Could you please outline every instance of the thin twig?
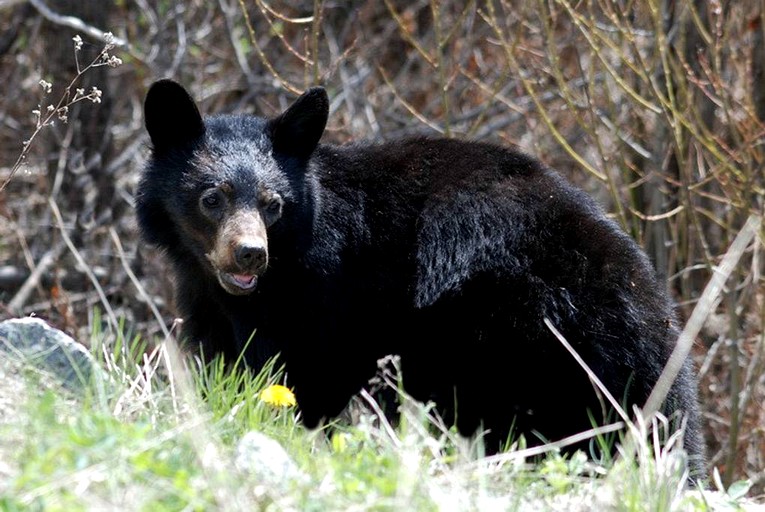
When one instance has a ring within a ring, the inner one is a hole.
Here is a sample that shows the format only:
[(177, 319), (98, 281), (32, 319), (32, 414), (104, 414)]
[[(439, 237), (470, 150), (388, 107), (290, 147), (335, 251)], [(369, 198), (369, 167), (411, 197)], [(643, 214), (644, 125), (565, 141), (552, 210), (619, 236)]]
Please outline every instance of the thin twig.
[(166, 326), (163, 318), (152, 299), (130, 267), (124, 250), (118, 235), (114, 228), (110, 226), (109, 232), (116, 249), (124, 270), (138, 291), (139, 294), (149, 306), (161, 329), (165, 338), (169, 339), (171, 335), (170, 331)]
[(254, 27), (248, 14), (244, 0), (239, 0), (239, 4), (247, 27), (250, 40), (258, 56), (273, 78), (279, 81), (282, 86), (291, 92), (297, 94), (302, 93), (301, 89), (293, 85), (276, 70), (257, 41)]
[(360, 396), (365, 400), (379, 418), (380, 424), (391, 440), (397, 447), (401, 447), (401, 442), (397, 435), (395, 430), (388, 420), (386, 416), (375, 399), (371, 396), (367, 390), (363, 389), (360, 392)]
[[(319, 58), (319, 44), (321, 28), (323, 5), (322, 0), (314, 0), (313, 17), (313, 21), (311, 29), (311, 51), (312, 61), (310, 64), (312, 67), (312, 78), (314, 85), (319, 84), (320, 79)], [(309, 65), (308, 61), (305, 65)]]
[(643, 417), (648, 418), (659, 410), (692, 347), (693, 343), (709, 315), (715, 307), (726, 282), (746, 249), (760, 228), (761, 220), (756, 215), (751, 215), (732, 243), (718, 267), (714, 268), (714, 274), (707, 285), (677, 341), (676, 345), (662, 373), (656, 383), (643, 409)]
[(590, 380), (605, 397), (626, 424), (631, 425), (629, 416), (595, 373), (551, 322), (548, 318), (544, 317), (544, 322), (547, 327), (568, 352), (570, 353), (587, 374)]
[[(550, 116), (550, 113), (541, 102), (539, 93), (530, 79), (520, 72), (519, 77), (524, 88), (536, 107), (545, 125), (555, 139), (563, 148), (582, 168), (603, 183), (607, 180), (606, 176), (589, 163), (582, 155), (573, 148), (556, 126), (556, 124)], [(511, 43), (500, 26), (492, 2), (487, 2), (487, 12), (480, 12), (482, 17), (492, 30), (498, 39), (506, 57), (513, 67), (519, 70), (523, 69), (514, 53), (515, 44)]]
[(400, 31), (401, 37), (413, 47), (431, 67), (436, 68), (437, 64), (433, 57), (417, 42), (407, 29), (406, 24), (394, 7), (390, 0), (384, 0), (389, 11)]
[[(255, 2), (258, 6), (264, 19), (268, 23), (271, 33), (277, 37), (288, 52), (294, 56), (305, 65), (313, 65), (313, 61), (311, 60), (310, 56), (301, 54), (298, 50), (291, 45), (285, 36), (283, 28), (279, 28), (267, 14), (275, 12), (270, 8), (260, 1)], [(288, 23), (292, 23), (279, 14), (273, 14), (279, 19)], [(313, 16), (305, 19), (312, 21), (316, 18)]]
[(444, 52), (446, 41), (442, 34), (441, 25), (441, 18), (438, 0), (431, 0), (430, 4), (433, 21), (434, 36), (436, 40), (435, 48), (436, 56), (436, 68), (438, 72), (438, 82), (443, 120), (444, 134), (447, 137), (451, 137), (451, 118), (448, 91), (448, 83), (446, 75)]
[(234, 9), (233, 4), (228, 4), (226, 0), (219, 0), (219, 5), (223, 13), (227, 31), (234, 54), (240, 69), (244, 75), (250, 87), (254, 85), (256, 81), (255, 76), (239, 43), (235, 31), (235, 24), (232, 16)]
[(300, 18), (291, 18), (284, 15), (279, 12), (262, 0), (257, 0), (257, 3), (261, 6), (267, 11), (274, 16), (279, 19), (286, 22), (296, 24), (305, 24), (310, 23), (314, 20), (313, 16), (304, 17)]
[[(84, 88), (75, 88), (74, 86), (86, 72), (92, 68), (106, 65), (113, 67), (122, 64), (122, 60), (114, 56), (109, 56), (108, 52), (115, 47), (112, 33), (105, 33), (107, 42), (96, 58), (85, 67), (81, 69), (77, 54), (82, 43), (79, 35), (73, 38), (74, 42), (75, 63), (77, 71), (76, 75), (65, 88), (61, 97), (55, 106), (49, 105), (44, 110), (42, 103), (33, 112), (36, 117), (35, 130), (29, 138), (23, 142), (23, 148), (12, 167), (7, 177), (0, 186), (1, 193), (10, 182), (25, 160), (32, 146), (33, 141), (44, 128), (53, 124), (54, 119), (57, 118), (66, 123), (68, 119), (69, 108), (73, 105), (85, 100), (100, 104), (102, 92), (93, 86), (87, 94)], [(46, 94), (50, 92), (52, 84), (43, 80), (39, 82)]]
[(440, 134), (444, 134), (444, 129), (429, 120), (413, 106), (402, 97), (382, 67), (378, 67), (378, 70), (386, 83), (394, 95), (411, 114), (423, 123)]
[(63, 251), (64, 243), (59, 241), (56, 245), (47, 251), (41, 258), (29, 276), (16, 293), (7, 306), (9, 310), (15, 314), (19, 314), (24, 305), (30, 297), (32, 291), (39, 283), (42, 276), (57, 260)]
[(610, 424), (596, 427), (561, 439), (557, 441), (546, 443), (542, 445), (495, 455), (483, 458), (477, 463), (484, 464), (498, 463), (502, 464), (517, 461), (555, 451), (568, 446), (574, 445), (593, 438), (624, 429), (625, 423), (621, 421)]
[(66, 245), (74, 257), (93, 285), (106, 312), (110, 324), (115, 333), (119, 333), (119, 323), (115, 314), (97, 278), (90, 267), (79, 252), (68, 235), (64, 223), (61, 213), (54, 199), (49, 197), (48, 202), (49, 206), (55, 218), (62, 237)]

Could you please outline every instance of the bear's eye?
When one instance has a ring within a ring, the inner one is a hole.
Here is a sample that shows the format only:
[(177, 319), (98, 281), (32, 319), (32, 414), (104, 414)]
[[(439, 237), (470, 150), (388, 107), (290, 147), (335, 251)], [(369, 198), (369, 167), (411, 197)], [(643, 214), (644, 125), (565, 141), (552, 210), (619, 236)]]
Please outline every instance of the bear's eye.
[(282, 201), (278, 196), (274, 196), (276, 197), (271, 198), (267, 204), (266, 209), (267, 213), (272, 214), (279, 214), (282, 206)]
[(212, 190), (202, 196), (201, 201), (202, 206), (208, 209), (213, 209), (217, 208), (222, 205), (222, 200), (221, 193), (217, 190)]

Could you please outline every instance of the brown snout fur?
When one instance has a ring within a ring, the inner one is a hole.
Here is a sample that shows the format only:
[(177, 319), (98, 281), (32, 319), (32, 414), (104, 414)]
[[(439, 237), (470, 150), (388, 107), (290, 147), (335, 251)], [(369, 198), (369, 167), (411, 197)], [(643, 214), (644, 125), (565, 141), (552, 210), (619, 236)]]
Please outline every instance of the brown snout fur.
[[(267, 265), (268, 258), (266, 226), (262, 217), (258, 211), (237, 211), (225, 219), (219, 228), (213, 248), (207, 255), (208, 259), (217, 270), (224, 272), (244, 274), (260, 274)], [(242, 268), (237, 261), (236, 254), (237, 248), (244, 245), (262, 247), (266, 254), (265, 261), (256, 268)]]

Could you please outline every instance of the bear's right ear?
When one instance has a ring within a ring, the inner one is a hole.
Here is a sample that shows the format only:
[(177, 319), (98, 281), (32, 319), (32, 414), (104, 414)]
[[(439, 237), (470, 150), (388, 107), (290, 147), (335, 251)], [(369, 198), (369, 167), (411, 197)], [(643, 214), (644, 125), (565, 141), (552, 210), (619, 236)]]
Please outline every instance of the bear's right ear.
[(154, 151), (161, 152), (196, 140), (205, 133), (205, 126), (198, 109), (193, 99), (181, 85), (169, 79), (164, 79), (153, 83), (147, 94), (144, 105), (145, 125), (152, 142)]
[(321, 87), (312, 87), (304, 93), (282, 114), (268, 122), (268, 130), (270, 134), (273, 148), (275, 152), (307, 159), (315, 149), (323, 133), (327, 122), (329, 111), (329, 101), (325, 89)]

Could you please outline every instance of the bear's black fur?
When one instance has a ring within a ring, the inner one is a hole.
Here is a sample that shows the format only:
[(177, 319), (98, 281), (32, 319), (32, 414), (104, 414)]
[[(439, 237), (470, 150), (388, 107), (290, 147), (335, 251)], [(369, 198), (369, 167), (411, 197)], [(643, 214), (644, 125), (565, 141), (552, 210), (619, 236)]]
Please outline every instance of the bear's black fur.
[[(530, 157), (492, 144), (443, 139), (417, 138), (378, 144), (318, 145), (328, 117), (328, 100), (323, 88), (310, 89), (279, 117), (219, 116), (202, 119), (192, 98), (180, 85), (166, 79), (152, 85), (145, 102), (146, 125), (154, 147), (138, 189), (137, 214), (144, 239), (164, 249), (174, 265), (184, 337), (202, 346), (207, 355), (221, 352), (234, 359), (255, 332), (244, 358), (254, 370), (280, 352), (307, 427), (337, 415), (375, 373), (377, 359), (388, 354), (400, 354), (404, 388), (417, 399), (434, 401), (441, 413), (467, 436), (481, 426), (489, 430), (488, 449), (494, 451), (512, 428), (532, 443), (561, 438), (604, 422), (604, 409), (585, 373), (542, 322), (548, 317), (615, 396), (627, 405), (643, 405), (678, 337), (676, 320), (668, 295), (639, 246), (608, 219), (591, 198)], [(695, 384), (690, 362), (686, 362), (666, 401), (664, 413), (682, 412), (687, 420), (685, 440), (696, 476), (703, 470), (703, 453)]]

